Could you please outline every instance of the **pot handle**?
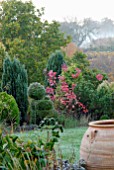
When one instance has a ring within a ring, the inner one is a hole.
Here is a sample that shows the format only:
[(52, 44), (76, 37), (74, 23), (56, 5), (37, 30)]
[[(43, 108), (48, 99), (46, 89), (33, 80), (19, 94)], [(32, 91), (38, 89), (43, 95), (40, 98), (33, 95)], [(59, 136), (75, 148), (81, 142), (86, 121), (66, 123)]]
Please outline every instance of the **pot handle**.
[(89, 138), (91, 143), (93, 143), (93, 141), (94, 141), (98, 131), (97, 130), (93, 130), (89, 133), (91, 134), (86, 136), (89, 137), (91, 138)]

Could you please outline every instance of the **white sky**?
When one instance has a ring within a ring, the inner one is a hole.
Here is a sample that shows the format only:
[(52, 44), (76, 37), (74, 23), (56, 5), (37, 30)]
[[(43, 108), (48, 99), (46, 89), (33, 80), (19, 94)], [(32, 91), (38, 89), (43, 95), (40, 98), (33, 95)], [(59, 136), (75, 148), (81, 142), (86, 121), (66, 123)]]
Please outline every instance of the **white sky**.
[(100, 20), (103, 18), (107, 17), (112, 19), (113, 21), (114, 19), (114, 0), (32, 0), (36, 7), (38, 8), (43, 7), (45, 7), (45, 14), (43, 18), (49, 20), (47, 21), (55, 20), (59, 21), (63, 21), (65, 17), (66, 18), (68, 17), (70, 18), (75, 17), (79, 20), (83, 20), (85, 18), (91, 18), (95, 20)]

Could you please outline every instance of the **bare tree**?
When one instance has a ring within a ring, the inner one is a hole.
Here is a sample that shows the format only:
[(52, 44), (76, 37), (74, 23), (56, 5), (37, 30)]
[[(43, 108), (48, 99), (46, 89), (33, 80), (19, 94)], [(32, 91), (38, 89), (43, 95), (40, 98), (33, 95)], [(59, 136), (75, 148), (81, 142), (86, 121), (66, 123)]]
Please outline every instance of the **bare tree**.
[(97, 21), (93, 21), (92, 19), (88, 18), (83, 20), (83, 22), (78, 22), (76, 18), (74, 19), (68, 19), (61, 23), (60, 30), (66, 34), (67, 35), (71, 35), (72, 37), (72, 41), (79, 47), (86, 41), (88, 40), (91, 41), (91, 39), (95, 37), (97, 35), (99, 27), (99, 25)]

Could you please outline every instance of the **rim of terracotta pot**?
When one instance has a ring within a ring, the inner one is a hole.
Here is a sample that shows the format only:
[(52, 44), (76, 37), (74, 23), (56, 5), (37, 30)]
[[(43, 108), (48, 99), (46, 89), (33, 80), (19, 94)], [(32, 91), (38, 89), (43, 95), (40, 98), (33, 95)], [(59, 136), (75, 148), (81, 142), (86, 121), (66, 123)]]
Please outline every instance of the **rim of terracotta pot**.
[(103, 120), (90, 122), (89, 125), (91, 127), (95, 127), (106, 128), (110, 127), (108, 128), (113, 127), (114, 129), (114, 119), (110, 119), (112, 120)]

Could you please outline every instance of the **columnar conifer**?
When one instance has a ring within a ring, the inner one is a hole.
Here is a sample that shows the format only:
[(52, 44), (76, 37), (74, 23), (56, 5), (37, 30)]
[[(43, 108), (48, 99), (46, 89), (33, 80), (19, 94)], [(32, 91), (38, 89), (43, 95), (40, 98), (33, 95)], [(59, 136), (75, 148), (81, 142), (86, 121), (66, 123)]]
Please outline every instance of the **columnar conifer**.
[(9, 56), (4, 59), (3, 65), (3, 69), (2, 82), (2, 91), (6, 91), (6, 92), (14, 97), (18, 105), (20, 111), (21, 121), (20, 123), (23, 123), (25, 121), (26, 117), (28, 104), (27, 93), (28, 83), (28, 79), (27, 72), (24, 66), (24, 65), (21, 64), (19, 60), (15, 58), (12, 61)]

